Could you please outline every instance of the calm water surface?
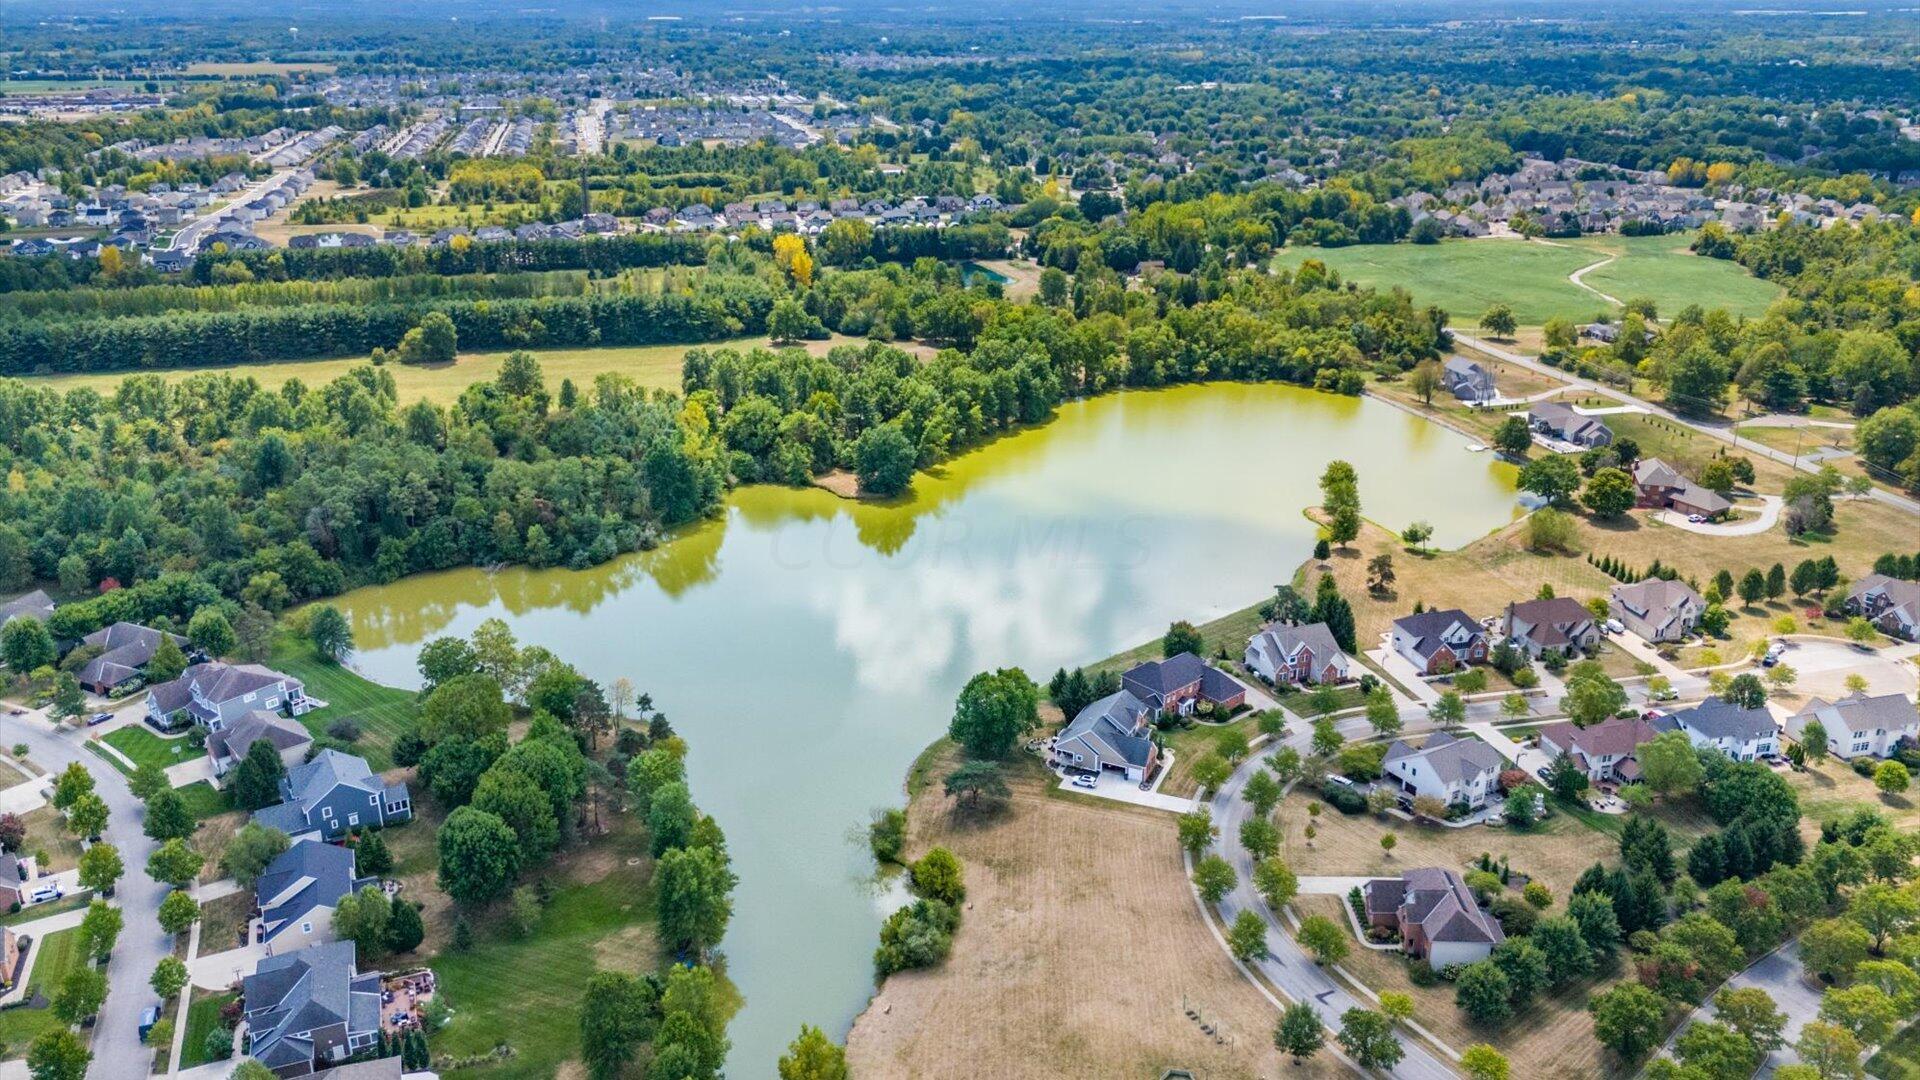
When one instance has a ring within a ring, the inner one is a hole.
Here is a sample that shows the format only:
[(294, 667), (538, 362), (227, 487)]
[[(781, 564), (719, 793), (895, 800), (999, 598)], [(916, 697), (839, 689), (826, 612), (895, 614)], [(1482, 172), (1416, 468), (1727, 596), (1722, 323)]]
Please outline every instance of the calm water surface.
[(365, 675), (393, 685), (416, 686), (415, 651), (434, 635), (466, 635), (489, 616), (506, 619), (524, 643), (546, 646), (604, 685), (623, 675), (650, 694), (691, 744), (690, 777), (696, 800), (724, 825), (741, 881), (724, 954), (747, 1004), (732, 1025), (732, 1077), (772, 1076), (774, 1060), (805, 1021), (842, 1036), (872, 990), (870, 959), (881, 917), (897, 899), (871, 885), (871, 858), (850, 836), (874, 807), (899, 803), (907, 766), (945, 728), (958, 687), (979, 669), (1018, 664), (1042, 682), (1056, 667), (1095, 660), (1158, 635), (1172, 618), (1209, 619), (1254, 602), (1310, 554), (1315, 532), (1301, 510), (1318, 502), (1318, 474), (1336, 456), (1356, 465), (1366, 516), (1393, 528), (1427, 519), (1440, 546), (1458, 546), (1514, 518), (1514, 470), (1466, 449), (1464, 439), (1383, 403), (1276, 385), (1220, 384), (1118, 394), (1065, 407), (1052, 424), (1003, 439), (919, 479), (913, 498), (893, 507), (848, 503), (822, 491), (759, 487), (737, 491), (722, 515), (659, 549), (588, 571), (457, 571), (409, 579), (347, 596)]

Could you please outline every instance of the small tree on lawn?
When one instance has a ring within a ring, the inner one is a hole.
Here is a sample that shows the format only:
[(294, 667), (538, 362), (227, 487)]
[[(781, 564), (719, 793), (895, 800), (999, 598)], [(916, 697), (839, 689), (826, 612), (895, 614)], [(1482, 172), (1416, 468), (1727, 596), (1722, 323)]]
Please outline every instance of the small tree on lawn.
[(101, 842), (93, 845), (83, 853), (78, 861), (78, 873), (81, 886), (101, 895), (109, 894), (124, 871), (123, 861), (117, 850), (112, 844)]
[(337, 663), (343, 662), (353, 651), (355, 646), (351, 627), (342, 613), (331, 605), (321, 604), (312, 609), (308, 619), (308, 631), (309, 637), (317, 652), (324, 658)]
[(1412, 811), (1416, 816), (1435, 821), (1443, 820), (1446, 816), (1447, 810), (1446, 804), (1436, 796), (1426, 795), (1415, 796), (1412, 802)]
[(1209, 904), (1218, 904), (1237, 883), (1237, 877), (1231, 865), (1218, 855), (1210, 855), (1200, 860), (1194, 871), (1193, 881), (1202, 898)]
[(175, 935), (187, 932), (200, 916), (200, 905), (184, 890), (170, 891), (160, 905), (158, 911), (158, 921), (165, 932)]
[(1325, 1030), (1315, 1010), (1306, 1002), (1297, 1002), (1285, 1007), (1275, 1030), (1274, 1041), (1276, 1048), (1290, 1056), (1297, 1066), (1318, 1052), (1325, 1044)]
[(1379, 843), (1386, 857), (1391, 858), (1392, 852), (1397, 845), (1397, 837), (1393, 832), (1383, 833), (1379, 840)]
[(981, 810), (984, 804), (986, 808), (995, 808), (1005, 803), (1011, 793), (998, 762), (987, 760), (966, 762), (947, 776), (944, 782), (945, 794), (973, 810)]
[(1256, 860), (1266, 859), (1276, 853), (1280, 844), (1279, 832), (1272, 823), (1263, 817), (1254, 817), (1244, 821), (1238, 835), (1242, 845)]
[(1163, 657), (1170, 658), (1184, 653), (1203, 654), (1205, 647), (1203, 638), (1197, 628), (1190, 621), (1180, 620), (1171, 623), (1163, 638), (1162, 645)]
[(1269, 816), (1282, 797), (1283, 788), (1268, 770), (1256, 770), (1248, 778), (1242, 789), (1243, 795), (1258, 817), (1265, 818)]
[(1460, 1064), (1471, 1080), (1510, 1080), (1510, 1067), (1507, 1058), (1491, 1045), (1477, 1042), (1462, 1050)]
[(1180, 846), (1191, 855), (1199, 856), (1218, 836), (1218, 830), (1211, 820), (1210, 814), (1205, 808), (1182, 814), (1177, 820), (1177, 829)]
[(1316, 962), (1322, 965), (1336, 963), (1345, 958), (1349, 950), (1345, 932), (1329, 918), (1319, 915), (1307, 917), (1299, 926), (1296, 936), (1301, 945), (1314, 955)]
[(1266, 939), (1266, 924), (1264, 919), (1252, 910), (1241, 910), (1228, 930), (1227, 937), (1230, 950), (1237, 959), (1246, 962), (1267, 958), (1270, 954)]
[(1626, 982), (1606, 991), (1592, 995), (1588, 1009), (1593, 1013), (1596, 1039), (1625, 1059), (1634, 1059), (1656, 1043), (1664, 1029), (1667, 1003), (1652, 991), (1636, 982)]
[(1874, 784), (1884, 796), (1897, 795), (1907, 790), (1910, 784), (1910, 773), (1907, 767), (1899, 761), (1885, 760), (1874, 771)]
[(235, 804), (242, 810), (252, 811), (280, 802), (279, 784), (287, 772), (281, 756), (268, 739), (257, 739), (251, 745), (235, 770), (231, 788)]
[(1462, 697), (1458, 691), (1450, 689), (1442, 693), (1432, 705), (1430, 715), (1434, 722), (1444, 729), (1452, 729), (1464, 723), (1466, 718), (1466, 707)]
[(1517, 331), (1516, 315), (1508, 304), (1495, 302), (1485, 311), (1479, 321), (1480, 328), (1491, 336), (1499, 338), (1509, 338)]

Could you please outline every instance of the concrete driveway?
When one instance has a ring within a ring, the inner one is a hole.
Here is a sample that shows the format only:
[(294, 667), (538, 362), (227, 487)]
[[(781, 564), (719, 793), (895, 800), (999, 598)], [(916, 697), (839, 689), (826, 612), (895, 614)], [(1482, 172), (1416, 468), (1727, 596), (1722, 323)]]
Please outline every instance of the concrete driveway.
[(1782, 661), (1791, 667), (1798, 677), (1793, 688), (1797, 692), (1820, 695), (1831, 698), (1846, 694), (1845, 682), (1848, 675), (1859, 674), (1866, 678), (1871, 694), (1899, 693), (1912, 696), (1920, 685), (1920, 673), (1907, 659), (1916, 649), (1911, 644), (1866, 652), (1849, 642), (1817, 637), (1788, 637)]
[(204, 781), (217, 786), (211, 757), (203, 756), (198, 758), (170, 766), (164, 771), (169, 783), (174, 788), (183, 787), (199, 781)]
[(259, 961), (268, 955), (266, 943), (257, 943), (225, 951), (197, 957), (187, 963), (193, 986), (208, 990), (224, 990), (243, 977), (252, 974)]
[(1298, 892), (1303, 895), (1330, 895), (1346, 897), (1352, 889), (1362, 887), (1373, 879), (1369, 876), (1305, 876), (1298, 878)]
[(1441, 693), (1423, 678), (1419, 669), (1385, 643), (1384, 638), (1381, 646), (1365, 651), (1365, 656), (1372, 661), (1396, 683), (1400, 684), (1412, 699), (1423, 706), (1439, 699)]
[(1659, 510), (1651, 516), (1662, 523), (1691, 532), (1712, 536), (1733, 537), (1757, 535), (1771, 530), (1778, 522), (1783, 506), (1783, 500), (1780, 496), (1756, 495), (1761, 504), (1757, 516), (1728, 523), (1690, 522), (1685, 515), (1673, 510)]
[[(1765, 956), (1731, 978), (1726, 985), (1731, 988), (1756, 987), (1765, 990), (1788, 1019), (1784, 1031), (1785, 1045), (1769, 1055), (1756, 1075), (1769, 1078), (1780, 1066), (1800, 1061), (1792, 1046), (1805, 1023), (1817, 1017), (1822, 996), (1806, 975), (1799, 956), (1799, 947), (1796, 940)], [(1665, 1048), (1670, 1050), (1680, 1035), (1695, 1022), (1712, 1017), (1716, 1012), (1710, 1001), (1692, 1012), (1668, 1039)]]
[[(1156, 790), (1142, 790), (1137, 783), (1130, 782), (1120, 775), (1103, 770), (1095, 779), (1095, 787), (1089, 788), (1074, 785), (1072, 775), (1061, 773), (1059, 786), (1061, 790), (1108, 799), (1175, 813), (1185, 813), (1194, 809), (1194, 799), (1164, 794)], [(1160, 775), (1163, 779), (1167, 771), (1163, 769)]]
[(1606, 641), (1635, 659), (1653, 666), (1658, 674), (1666, 676), (1669, 680), (1676, 681), (1687, 678), (1687, 673), (1671, 661), (1660, 655), (1657, 647), (1630, 631), (1624, 631), (1620, 633), (1607, 635)]

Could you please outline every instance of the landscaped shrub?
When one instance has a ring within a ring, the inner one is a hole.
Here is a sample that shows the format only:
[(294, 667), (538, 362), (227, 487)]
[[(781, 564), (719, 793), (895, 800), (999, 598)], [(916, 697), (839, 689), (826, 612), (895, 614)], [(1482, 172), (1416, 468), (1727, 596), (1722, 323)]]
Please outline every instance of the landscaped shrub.
[(933, 966), (943, 961), (951, 949), (953, 932), (959, 921), (958, 913), (952, 906), (937, 900), (923, 899), (890, 915), (882, 927), (879, 946), (874, 955), (876, 972), (883, 976), (899, 971)]
[(1345, 814), (1356, 815), (1366, 812), (1367, 808), (1366, 798), (1353, 788), (1329, 782), (1323, 786), (1321, 793), (1324, 800)]

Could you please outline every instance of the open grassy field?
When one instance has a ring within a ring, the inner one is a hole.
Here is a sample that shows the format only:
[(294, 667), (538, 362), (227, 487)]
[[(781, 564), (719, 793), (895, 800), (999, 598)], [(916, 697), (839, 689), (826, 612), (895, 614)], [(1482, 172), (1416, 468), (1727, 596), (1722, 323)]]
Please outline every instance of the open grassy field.
[(22, 848), (27, 852), (44, 851), (49, 855), (42, 871), (55, 873), (75, 867), (83, 850), (79, 842), (65, 826), (64, 817), (48, 804), (21, 816), (28, 831)]
[[(442, 951), (430, 961), (455, 1012), (452, 1023), (433, 1037), (433, 1052), (458, 1057), (487, 1054), (503, 1041), (515, 1049), (512, 1058), (474, 1070), (441, 1070), (443, 1076), (481, 1075), (491, 1080), (538, 1080), (571, 1073), (566, 1063), (578, 1057), (579, 1005), (586, 981), (595, 970), (649, 971), (660, 961), (652, 927), (651, 859), (629, 857), (645, 850), (640, 827), (623, 814), (620, 829), (588, 849), (566, 856), (549, 870), (555, 893), (531, 933), (522, 935), (497, 916), (474, 919), (475, 945), (469, 952)], [(419, 822), (402, 831), (426, 831)]]
[[(571, 378), (585, 391), (597, 375), (610, 372), (626, 375), (645, 387), (679, 390), (682, 361), (689, 348), (751, 348), (771, 345), (763, 335), (707, 343), (574, 349), (530, 349), (539, 360), (549, 389), (557, 389), (563, 379)], [(509, 351), (463, 353), (454, 364), (425, 366), (391, 365), (402, 405), (421, 399), (445, 406), (453, 404), (469, 385), (496, 377)], [(269, 387), (297, 377), (311, 386), (329, 381), (366, 362), (365, 358), (338, 358), (241, 365), (207, 365), (154, 372), (173, 382), (193, 374), (210, 371), (254, 378)], [(32, 381), (59, 391), (85, 386), (110, 395), (130, 372), (35, 377)], [(837, 336), (830, 340), (804, 343), (809, 351), (819, 355), (837, 344), (864, 344), (864, 340)]]
[(210, 954), (238, 947), (244, 943), (244, 935), (254, 901), (252, 894), (247, 889), (203, 903), (201, 910), (201, 927), (200, 950), (202, 954)]
[(104, 735), (101, 740), (127, 756), (139, 767), (164, 769), (172, 765), (207, 756), (204, 747), (195, 748), (185, 736), (174, 738), (164, 738), (142, 726), (134, 725), (119, 728)]
[(414, 693), (370, 682), (345, 667), (320, 658), (306, 641), (285, 633), (278, 638), (270, 663), (274, 668), (302, 680), (307, 695), (328, 702), (327, 707), (311, 711), (298, 718), (316, 738), (327, 734), (327, 728), (339, 719), (352, 719), (363, 732), (352, 750), (365, 758), (376, 773), (392, 768), (391, 746), (396, 739), (412, 726), (418, 709)]
[[(1356, 943), (1339, 966), (1374, 992), (1391, 990), (1409, 994), (1415, 1003), (1414, 1021), (1457, 1050), (1477, 1042), (1491, 1042), (1509, 1057), (1513, 1076), (1554, 1080), (1579, 1080), (1632, 1075), (1633, 1069), (1625, 1068), (1593, 1038), (1592, 1016), (1584, 1007), (1590, 992), (1610, 985), (1616, 978), (1590, 978), (1579, 981), (1558, 993), (1542, 995), (1503, 1024), (1491, 1029), (1472, 1022), (1455, 1004), (1452, 984), (1443, 982), (1431, 987), (1416, 986), (1409, 977), (1407, 962), (1399, 953), (1364, 949)], [(1313, 896), (1299, 898), (1294, 905), (1301, 916), (1324, 915), (1351, 931), (1339, 897)]]
[(1882, 796), (1870, 779), (1860, 776), (1846, 763), (1830, 756), (1823, 761), (1785, 775), (1798, 794), (1803, 814), (1802, 829), (1810, 844), (1818, 834), (1820, 824), (1843, 816), (1858, 808), (1876, 809), (1904, 833), (1920, 829), (1920, 807), (1910, 795)]
[[(955, 851), (967, 868), (968, 906), (950, 958), (939, 968), (890, 976), (847, 1038), (849, 1063), (857, 1077), (1153, 1078), (1178, 1067), (1210, 1080), (1277, 1076), (1334, 1077), (1345, 1071), (1324, 1052), (1295, 1070), (1271, 1046), (1277, 1011), (1237, 971), (1202, 920), (1185, 878), (1171, 815), (1051, 792), (1038, 766), (1023, 758), (1008, 808), (983, 820), (954, 814), (936, 783), (924, 785), (910, 803), (910, 855), (939, 843)], [(949, 748), (922, 757), (932, 775), (945, 774), (955, 760)], [(1204, 1034), (1184, 1011), (1190, 1007), (1218, 1029), (1219, 1039)], [(1089, 933), (1098, 934), (1097, 956), (1089, 954)]]
[(1288, 250), (1279, 265), (1291, 267), (1308, 258), (1320, 259), (1345, 279), (1374, 287), (1404, 286), (1418, 303), (1440, 305), (1462, 327), (1471, 328), (1486, 309), (1496, 302), (1509, 304), (1522, 325), (1538, 325), (1555, 316), (1587, 322), (1615, 307), (1600, 296), (1568, 280), (1573, 273), (1610, 257), (1616, 260), (1582, 276), (1594, 289), (1623, 301), (1646, 295), (1656, 300), (1661, 312), (1671, 314), (1690, 303), (1727, 308), (1736, 314), (1758, 315), (1779, 293), (1773, 285), (1751, 278), (1737, 263), (1700, 258), (1687, 251), (1688, 236), (1677, 234), (1657, 237), (1594, 236), (1568, 240), (1529, 242), (1516, 239), (1451, 240), (1431, 245), (1398, 244)]
[(211, 76), (229, 78), (288, 75), (304, 72), (321, 73), (331, 73), (338, 69), (335, 64), (316, 62), (286, 62), (254, 61), (250, 62), (196, 62), (187, 67), (185, 74), (189, 76)]
[[(83, 964), (79, 927), (74, 927), (47, 935), (40, 944), (28, 981), (33, 988), (29, 990), (28, 1001), (36, 994), (49, 999), (64, 978)], [(49, 1007), (22, 1007), (0, 1011), (0, 1059), (14, 1059), (23, 1055), (27, 1044), (41, 1033), (62, 1026)]]

